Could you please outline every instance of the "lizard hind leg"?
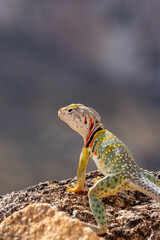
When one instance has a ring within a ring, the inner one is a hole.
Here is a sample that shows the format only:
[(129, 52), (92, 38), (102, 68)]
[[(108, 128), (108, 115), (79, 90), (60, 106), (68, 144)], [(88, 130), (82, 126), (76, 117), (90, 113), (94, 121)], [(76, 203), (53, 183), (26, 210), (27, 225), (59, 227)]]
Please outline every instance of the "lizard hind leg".
[(126, 182), (125, 181), (123, 177), (119, 174), (110, 174), (98, 181), (90, 190), (88, 196), (89, 194), (89, 202), (91, 210), (92, 211), (98, 226), (89, 225), (87, 224), (89, 226), (99, 235), (106, 233), (108, 226), (107, 227), (107, 222), (105, 210), (100, 200), (100, 198), (115, 194), (117, 192), (123, 189)]
[(134, 176), (133, 178), (132, 176), (132, 180), (129, 185), (130, 185), (130, 186), (133, 190), (137, 190), (141, 192), (155, 200), (159, 202), (160, 202), (160, 187), (158, 187), (154, 182), (152, 178), (152, 181), (147, 178), (143, 175), (139, 175), (138, 177)]
[(160, 187), (160, 179), (159, 179), (151, 174), (147, 172), (143, 172), (143, 175), (156, 185), (159, 187)]

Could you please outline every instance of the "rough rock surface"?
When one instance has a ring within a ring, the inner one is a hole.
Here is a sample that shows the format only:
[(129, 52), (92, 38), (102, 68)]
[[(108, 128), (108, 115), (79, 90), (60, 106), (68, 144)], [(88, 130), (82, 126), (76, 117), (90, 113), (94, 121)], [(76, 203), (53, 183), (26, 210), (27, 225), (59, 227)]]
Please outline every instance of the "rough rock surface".
[(43, 240), (47, 240), (51, 239), (58, 240), (103, 240), (99, 237), (89, 228), (83, 227), (81, 222), (76, 219), (72, 219), (63, 212), (59, 212), (55, 207), (52, 208), (49, 204), (43, 203), (34, 203), (15, 213), (3, 221), (0, 226), (0, 240), (11, 240), (15, 239), (28, 240), (37, 240), (35, 239)]
[[(160, 208), (159, 203), (136, 191), (132, 192), (123, 190), (125, 191), (120, 192), (113, 196), (107, 197), (102, 200), (106, 210), (109, 228), (106, 234), (104, 235), (104, 239), (117, 239), (119, 240), (124, 239), (131, 240), (135, 239), (160, 240)], [(73, 218), (77, 218), (84, 222), (95, 224), (94, 218), (89, 208), (87, 192), (89, 188), (93, 185), (92, 180), (98, 176), (103, 176), (98, 171), (94, 171), (87, 174), (86, 178), (85, 191), (84, 193), (78, 194), (70, 193), (66, 191), (66, 186), (76, 182), (76, 178), (58, 182), (59, 181), (52, 181), (39, 184), (25, 189), (18, 192), (14, 192), (0, 197), (0, 220), (4, 225), (4, 219), (10, 216), (14, 213), (33, 203), (47, 203), (51, 206), (56, 206), (61, 211), (67, 212)], [(160, 176), (160, 172), (154, 175)]]

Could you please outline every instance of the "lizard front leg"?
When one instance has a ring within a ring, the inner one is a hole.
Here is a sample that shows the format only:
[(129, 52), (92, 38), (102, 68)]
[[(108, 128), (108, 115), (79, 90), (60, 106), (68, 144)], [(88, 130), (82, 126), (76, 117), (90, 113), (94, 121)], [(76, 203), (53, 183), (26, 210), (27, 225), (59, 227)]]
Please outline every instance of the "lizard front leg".
[(69, 187), (71, 186), (66, 186), (68, 187), (68, 191), (71, 192), (79, 192), (84, 191), (84, 186), (86, 175), (86, 169), (89, 157), (89, 153), (88, 148), (83, 148), (81, 154), (80, 153), (79, 165), (77, 173), (77, 186), (76, 186), (73, 188)]

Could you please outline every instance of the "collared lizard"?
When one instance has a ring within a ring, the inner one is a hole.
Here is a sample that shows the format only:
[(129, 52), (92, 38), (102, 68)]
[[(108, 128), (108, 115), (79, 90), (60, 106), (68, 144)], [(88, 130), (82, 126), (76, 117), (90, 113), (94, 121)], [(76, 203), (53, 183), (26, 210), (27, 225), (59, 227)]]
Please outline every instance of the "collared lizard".
[(152, 175), (140, 169), (135, 162), (132, 154), (125, 144), (109, 131), (104, 129), (104, 128), (99, 115), (94, 109), (87, 107), (81, 104), (72, 104), (68, 106), (60, 109), (58, 113), (59, 118), (65, 122), (74, 130), (82, 136), (84, 140), (84, 145), (81, 152), (77, 174), (77, 184), (74, 188), (68, 187), (70, 192), (76, 192), (84, 191), (84, 185), (85, 181), (87, 164), (89, 157), (94, 160), (99, 170), (105, 177), (96, 182), (94, 186), (88, 192), (90, 208), (98, 225), (98, 226), (91, 225), (86, 223), (86, 225), (91, 227), (99, 236), (106, 232), (108, 227), (105, 211), (100, 199), (116, 193), (122, 189), (137, 190), (160, 202), (160, 180)]

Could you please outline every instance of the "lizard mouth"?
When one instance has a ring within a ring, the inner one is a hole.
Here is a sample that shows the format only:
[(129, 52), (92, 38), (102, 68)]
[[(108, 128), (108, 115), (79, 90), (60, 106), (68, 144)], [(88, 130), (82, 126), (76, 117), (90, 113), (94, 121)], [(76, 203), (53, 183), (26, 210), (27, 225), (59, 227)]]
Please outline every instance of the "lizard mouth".
[(61, 115), (62, 110), (61, 108), (58, 112), (58, 116), (61, 120), (62, 117), (62, 113)]
[(66, 118), (66, 111), (65, 113), (64, 108), (61, 108), (58, 112), (58, 116), (63, 122)]

